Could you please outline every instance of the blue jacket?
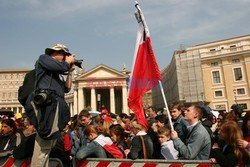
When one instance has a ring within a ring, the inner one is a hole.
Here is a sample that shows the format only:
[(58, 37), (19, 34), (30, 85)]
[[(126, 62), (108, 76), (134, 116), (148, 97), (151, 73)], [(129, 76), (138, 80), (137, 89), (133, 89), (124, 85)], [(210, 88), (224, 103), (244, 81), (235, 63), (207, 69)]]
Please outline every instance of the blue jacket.
[(195, 160), (208, 160), (209, 158), (211, 146), (211, 141), (210, 136), (207, 131), (199, 121), (187, 135), (186, 141), (184, 144), (182, 141), (179, 137), (174, 139), (173, 140), (175, 148), (178, 150), (181, 156), (180, 159)]
[(173, 120), (173, 124), (174, 130), (178, 133), (178, 137), (184, 142), (185, 142), (185, 140), (187, 133), (187, 128), (188, 124), (186, 120), (183, 119), (185, 118), (181, 115), (179, 115), (179, 117), (175, 120)]

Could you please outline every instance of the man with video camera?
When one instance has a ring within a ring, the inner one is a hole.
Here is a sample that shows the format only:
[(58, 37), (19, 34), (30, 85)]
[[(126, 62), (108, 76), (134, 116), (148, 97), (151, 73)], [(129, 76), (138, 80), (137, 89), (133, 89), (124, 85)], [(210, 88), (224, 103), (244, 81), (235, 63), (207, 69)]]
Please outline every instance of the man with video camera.
[[(45, 49), (45, 54), (41, 55), (37, 61), (35, 67), (36, 72), (35, 91), (29, 97), (26, 102), (25, 109), (27, 114), (31, 120), (34, 124), (37, 130), (36, 138), (32, 160), (31, 165), (33, 167), (37, 167), (48, 166), (48, 159), (51, 148), (55, 145), (56, 141), (60, 136), (60, 133), (63, 129), (70, 119), (70, 113), (69, 108), (64, 99), (64, 93), (68, 93), (72, 85), (72, 73), (74, 70), (76, 64), (75, 55), (71, 54), (66, 46), (62, 44), (56, 44), (51, 47)], [(63, 78), (64, 74), (68, 76)], [(65, 82), (64, 78), (66, 78)]]

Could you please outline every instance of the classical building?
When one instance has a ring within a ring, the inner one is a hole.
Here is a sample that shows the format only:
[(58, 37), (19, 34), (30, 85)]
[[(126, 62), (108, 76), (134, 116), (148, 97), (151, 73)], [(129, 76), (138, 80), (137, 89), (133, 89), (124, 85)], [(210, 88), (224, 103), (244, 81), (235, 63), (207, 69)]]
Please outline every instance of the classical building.
[[(162, 71), (164, 91), (168, 104), (178, 101), (186, 103), (190, 103), (209, 102), (209, 106), (213, 109), (230, 111), (231, 106), (236, 103), (242, 105), (243, 108), (249, 110), (250, 108), (250, 52), (250, 35), (238, 37), (219, 41), (217, 41), (198, 45), (184, 49), (179, 50), (174, 53), (171, 63)], [(161, 93), (159, 88), (157, 87), (152, 91), (153, 103), (156, 107), (164, 107)]]
[[(99, 111), (103, 108), (107, 108), (110, 112), (118, 114), (123, 112), (128, 114), (129, 110), (127, 104), (127, 80), (129, 76), (125, 70), (121, 72), (102, 64), (101, 64), (88, 71), (81, 73), (77, 74), (74, 79), (74, 87), (73, 98), (69, 101), (69, 105), (71, 108), (72, 114), (77, 114), (84, 108), (89, 107), (94, 111), (98, 110)], [(71, 99), (69, 98), (66, 96), (67, 99)]]
[(18, 88), (22, 85), (25, 74), (31, 70), (23, 69), (19, 69), (21, 70), (0, 70), (0, 108), (10, 109), (11, 110), (15, 112), (13, 113), (23, 112), (24, 110), (21, 104), (18, 102), (17, 97), (17, 92)]
[[(73, 80), (73, 85), (71, 91), (65, 95), (65, 100), (69, 106), (70, 110), (72, 116), (79, 113), (83, 108), (88, 108), (92, 110), (97, 110), (99, 111), (103, 108), (107, 108), (110, 112), (118, 114), (122, 112), (130, 114), (131, 110), (129, 110), (127, 103), (127, 87), (128, 87), (127, 83), (129, 76), (130, 72), (127, 72), (125, 65), (121, 71), (117, 70), (102, 64), (101, 64), (85, 72), (86, 71), (81, 70), (75, 73)], [(17, 97), (18, 88), (22, 85), (25, 75), (31, 70), (21, 69), (16, 70), (0, 70), (0, 109), (9, 109), (17, 113), (23, 113), (24, 109), (22, 105), (18, 102)], [(143, 97), (143, 106), (147, 107), (152, 105), (152, 100), (151, 91), (148, 91)]]

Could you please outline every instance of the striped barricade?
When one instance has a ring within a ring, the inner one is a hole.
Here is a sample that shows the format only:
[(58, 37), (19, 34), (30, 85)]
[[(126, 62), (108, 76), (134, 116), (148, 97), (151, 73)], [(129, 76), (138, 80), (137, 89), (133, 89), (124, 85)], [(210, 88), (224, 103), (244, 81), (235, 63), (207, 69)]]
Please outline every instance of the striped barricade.
[[(30, 167), (31, 161), (31, 159), (17, 160), (12, 157), (8, 157), (6, 158), (0, 158), (0, 166), (3, 167)], [(49, 161), (49, 167), (63, 167), (62, 161), (57, 158), (50, 158)]]
[(124, 159), (109, 159), (91, 158), (86, 159), (88, 160), (82, 161), (77, 161), (75, 165), (77, 167), (215, 167), (220, 165), (216, 164), (215, 164), (208, 160), (201, 161), (199, 160), (145, 160), (141, 159), (136, 160)]

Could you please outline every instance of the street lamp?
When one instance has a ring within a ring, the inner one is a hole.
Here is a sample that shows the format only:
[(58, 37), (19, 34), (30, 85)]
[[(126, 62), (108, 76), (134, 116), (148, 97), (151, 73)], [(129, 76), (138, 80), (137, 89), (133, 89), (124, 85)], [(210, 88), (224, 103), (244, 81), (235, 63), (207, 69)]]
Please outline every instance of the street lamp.
[(235, 101), (235, 104), (237, 104), (237, 98), (236, 93), (236, 89), (233, 89)]

